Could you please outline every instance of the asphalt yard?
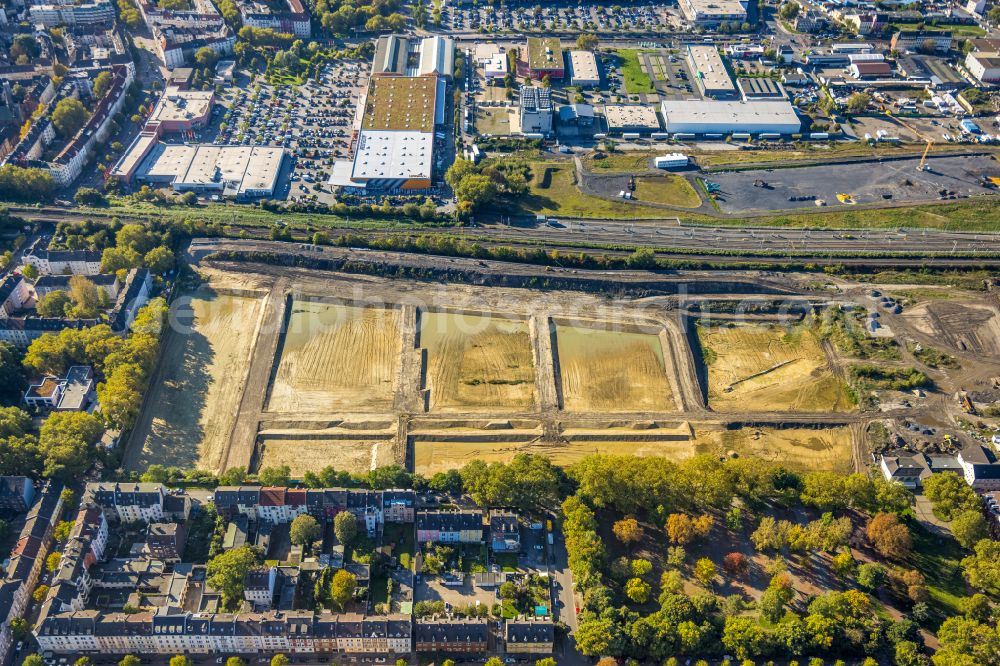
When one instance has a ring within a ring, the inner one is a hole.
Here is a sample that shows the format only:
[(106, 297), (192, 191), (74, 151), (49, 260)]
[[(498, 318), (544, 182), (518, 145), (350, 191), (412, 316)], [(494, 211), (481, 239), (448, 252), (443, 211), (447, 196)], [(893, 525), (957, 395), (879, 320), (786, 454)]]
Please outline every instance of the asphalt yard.
[(994, 192), (980, 181), (982, 176), (1000, 176), (1000, 164), (988, 155), (929, 158), (927, 162), (930, 171), (918, 171), (919, 158), (780, 169), (766, 169), (712, 173), (705, 176), (707, 180), (720, 186), (717, 205), (726, 213), (840, 206), (881, 202), (882, 203), (960, 198)]

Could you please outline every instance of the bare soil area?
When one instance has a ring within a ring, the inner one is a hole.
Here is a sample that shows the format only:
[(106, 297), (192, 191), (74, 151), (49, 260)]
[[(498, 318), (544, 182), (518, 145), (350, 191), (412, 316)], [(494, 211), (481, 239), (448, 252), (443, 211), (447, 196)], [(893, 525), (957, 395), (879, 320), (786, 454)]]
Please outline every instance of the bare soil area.
[(257, 469), (286, 465), (290, 467), (292, 476), (299, 477), (306, 471), (317, 471), (327, 466), (353, 473), (364, 473), (377, 467), (392, 465), (401, 462), (394, 459), (393, 450), (390, 440), (302, 439), (283, 439), (279, 437), (266, 437), (263, 441)]
[(430, 411), (462, 411), (484, 409), (500, 411), (524, 411), (536, 406), (535, 375), (531, 341), (526, 321), (478, 315), (437, 312), (421, 312), (419, 343), (428, 353), (423, 387), (429, 393), (427, 403)]
[(660, 339), (656, 334), (615, 330), (609, 325), (600, 327), (557, 325), (556, 332), (563, 409), (570, 411), (667, 411), (674, 408), (674, 400), (664, 364), (664, 355)]
[(392, 406), (395, 377), (400, 363), (399, 310), (348, 305), (296, 299), (293, 303), (267, 408), (269, 412), (296, 413), (325, 413), (343, 409), (385, 410)]
[(832, 471), (846, 473), (853, 471), (853, 439), (850, 427), (812, 428), (763, 428), (747, 427), (731, 430), (718, 427), (695, 427), (695, 438), (692, 447), (697, 454), (709, 453), (719, 457), (751, 457), (782, 464), (790, 469), (800, 471)]
[(850, 411), (853, 406), (844, 384), (831, 370), (819, 340), (811, 330), (802, 326), (791, 328), (767, 325), (699, 326), (699, 337), (708, 371), (708, 403), (715, 411), (798, 411), (803, 412)]
[(262, 307), (262, 298), (252, 292), (235, 295), (224, 291), (226, 283), (213, 282), (172, 304), (171, 326), (165, 340), (158, 374), (154, 378), (146, 406), (132, 435), (124, 464), (126, 469), (141, 471), (153, 463), (184, 468), (194, 467), (216, 471), (222, 463), (243, 391)]

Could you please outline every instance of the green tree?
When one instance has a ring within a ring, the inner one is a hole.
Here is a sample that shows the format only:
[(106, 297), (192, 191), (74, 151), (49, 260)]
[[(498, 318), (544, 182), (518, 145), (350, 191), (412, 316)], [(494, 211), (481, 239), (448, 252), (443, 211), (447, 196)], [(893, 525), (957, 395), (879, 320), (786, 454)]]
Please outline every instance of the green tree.
[(67, 96), (57, 103), (51, 115), (52, 122), (58, 134), (65, 138), (73, 137), (83, 126), (89, 115), (86, 109), (80, 101)]
[(490, 203), (494, 200), (498, 192), (496, 183), (490, 177), (480, 174), (465, 176), (455, 189), (456, 196), (462, 201), (468, 202), (474, 208)]
[(237, 467), (233, 467), (222, 473), (219, 477), (219, 486), (237, 486), (242, 484), (246, 478), (246, 473), (245, 469)]
[(781, 18), (790, 21), (797, 17), (801, 8), (796, 2), (786, 2), (779, 7), (778, 13)]
[(208, 582), (214, 588), (220, 591), (222, 598), (222, 605), (231, 611), (237, 608), (243, 597), (244, 579), (248, 571), (260, 564), (260, 554), (258, 550), (248, 545), (225, 551), (211, 559), (207, 565)]
[(41, 426), (39, 434), (38, 448), (43, 460), (43, 474), (48, 477), (58, 478), (67, 481), (79, 478), (92, 462), (95, 455), (95, 447), (104, 431), (103, 423), (97, 417), (85, 412), (55, 412), (50, 415)]
[(23, 660), (22, 666), (45, 666), (46, 663), (42, 656), (38, 654), (30, 654)]
[(143, 260), (144, 265), (153, 273), (161, 274), (173, 269), (175, 262), (175, 257), (173, 252), (166, 246), (157, 246), (144, 255)]
[(247, 666), (245, 661), (239, 657), (235, 656), (230, 656), (226, 661), (226, 666)]
[(85, 187), (80, 187), (74, 195), (75, 202), (82, 206), (97, 207), (107, 205), (107, 200), (103, 194), (93, 188)]
[(288, 666), (290, 662), (286, 655), (279, 653), (273, 656), (270, 663), (270, 666)]
[(209, 68), (213, 67), (217, 64), (219, 57), (215, 51), (208, 47), (203, 47), (195, 52), (195, 61), (199, 67), (205, 68)]
[(130, 654), (125, 656), (118, 662), (118, 666), (141, 666), (141, 659), (136, 656)]
[(966, 510), (956, 515), (951, 524), (951, 529), (955, 538), (964, 548), (971, 549), (982, 539), (988, 538), (989, 534), (988, 526), (980, 511)]
[(330, 599), (339, 610), (344, 610), (347, 604), (353, 596), (357, 583), (355, 575), (343, 569), (339, 569), (333, 575), (330, 586)]
[(334, 533), (339, 543), (346, 546), (351, 544), (357, 535), (358, 531), (358, 521), (356, 515), (348, 511), (342, 511), (335, 516), (334, 521)]
[(588, 33), (584, 33), (577, 36), (576, 45), (578, 50), (592, 51), (596, 50), (599, 44), (599, 38), (594, 34)]
[(39, 299), (36, 304), (36, 312), (43, 317), (65, 317), (67, 306), (71, 306), (71, 300), (69, 295), (66, 291), (60, 290), (55, 290), (46, 294)]
[(316, 519), (307, 514), (303, 514), (296, 517), (292, 522), (290, 528), (290, 538), (292, 543), (296, 545), (308, 545), (320, 537), (321, 533), (320, 525)]
[(22, 269), (22, 274), (26, 279), (34, 281), (39, 277), (39, 272), (37, 268), (32, 264), (26, 264)]
[(625, 589), (625, 593), (628, 598), (634, 602), (641, 604), (646, 602), (649, 598), (651, 590), (651, 586), (640, 578), (632, 578), (626, 582)]
[(716, 565), (709, 558), (701, 558), (695, 562), (694, 572), (695, 578), (704, 585), (709, 586), (716, 578), (718, 574)]
[(280, 466), (262, 468), (258, 473), (258, 479), (263, 486), (287, 486), (291, 472), (289, 465), (282, 465)]
[(104, 97), (110, 89), (112, 82), (112, 74), (108, 71), (101, 71), (95, 78), (93, 81), (93, 95), (98, 100)]
[(722, 639), (722, 644), (740, 660), (763, 653), (766, 646), (767, 638), (766, 632), (753, 618), (742, 616), (726, 618)]
[(191, 659), (184, 655), (174, 655), (169, 661), (169, 666), (193, 666)]
[[(15, 640), (20, 640), (26, 637), (31, 632), (31, 624), (23, 617), (15, 617), (10, 620), (9, 627)], [(28, 662), (26, 658), (25, 663)]]
[(954, 514), (964, 510), (979, 510), (981, 503), (979, 496), (970, 488), (960, 476), (951, 472), (945, 472), (928, 477), (923, 484), (924, 494), (931, 502), (935, 515), (946, 521), (952, 520)]
[(1000, 594), (1000, 541), (995, 541), (991, 539), (983, 539), (974, 545), (974, 554), (963, 559), (961, 565), (967, 579), (972, 586), (992, 595)]
[(61, 552), (51, 552), (46, 558), (46, 568), (49, 573), (54, 572), (58, 569), (61, 562), (62, 556)]

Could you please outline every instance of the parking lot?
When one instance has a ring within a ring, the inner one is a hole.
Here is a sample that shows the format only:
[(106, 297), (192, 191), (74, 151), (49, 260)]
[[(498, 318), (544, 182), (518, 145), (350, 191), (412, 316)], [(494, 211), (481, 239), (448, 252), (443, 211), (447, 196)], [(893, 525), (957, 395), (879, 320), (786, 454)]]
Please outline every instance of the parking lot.
[(214, 141), (223, 145), (280, 146), (287, 148), (292, 157), (288, 171), (290, 175), (282, 174), (281, 191), (290, 200), (314, 200), (331, 202), (335, 199), (324, 185), (334, 160), (347, 158), (350, 154), (354, 114), (367, 82), (369, 64), (357, 61), (343, 61), (324, 65), (317, 81), (310, 80), (300, 86), (274, 85), (258, 80), (240, 88), (239, 84), (225, 92), (220, 100), (225, 108), (218, 120), (218, 133)]
[(683, 25), (681, 19), (661, 5), (647, 4), (624, 6), (581, 6), (574, 3), (563, 6), (502, 6), (498, 8), (491, 6), (464, 8), (448, 8), (443, 16), (443, 26), (459, 32), (494, 32), (500, 30), (508, 30), (524, 32), (598, 31), (603, 32), (644, 32), (654, 27), (659, 30)]
[[(849, 206), (851, 201), (857, 204), (915, 201), (959, 198), (996, 191), (983, 185), (979, 177), (1000, 175), (1000, 165), (991, 156), (934, 157), (928, 160), (929, 171), (918, 171), (919, 158), (808, 167), (792, 169), (759, 170), (708, 174), (705, 178), (721, 187), (718, 206), (727, 213), (789, 209), (816, 208), (818, 199), (827, 206)], [(843, 203), (837, 195), (848, 195)]]

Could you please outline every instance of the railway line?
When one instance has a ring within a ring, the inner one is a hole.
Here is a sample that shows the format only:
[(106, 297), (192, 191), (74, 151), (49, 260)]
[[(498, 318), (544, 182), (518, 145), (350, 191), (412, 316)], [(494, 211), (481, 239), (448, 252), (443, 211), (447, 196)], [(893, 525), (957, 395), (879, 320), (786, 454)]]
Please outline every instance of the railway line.
[[(550, 252), (576, 253), (595, 249), (608, 256), (628, 256), (637, 248), (650, 248), (659, 258), (718, 264), (739, 264), (748, 261), (765, 264), (783, 264), (789, 261), (879, 267), (913, 266), (956, 267), (1000, 266), (1000, 233), (918, 229), (854, 230), (752, 226), (735, 227), (690, 225), (673, 218), (658, 222), (564, 218), (541, 223), (522, 221), (507, 224), (495, 223), (463, 227), (415, 227), (411, 229), (367, 229), (349, 224), (326, 226), (319, 229), (333, 236), (349, 235), (371, 241), (381, 238), (411, 235), (437, 235), (474, 242), (486, 248), (518, 246)], [(59, 209), (9, 208), (10, 212), (31, 221), (53, 223), (93, 219), (88, 215)], [(259, 225), (237, 224), (226, 225), (253, 239), (265, 239), (269, 229)], [(292, 229), (293, 239), (299, 242), (311, 242), (311, 232)], [(150, 215), (116, 214), (119, 220), (145, 222)]]

